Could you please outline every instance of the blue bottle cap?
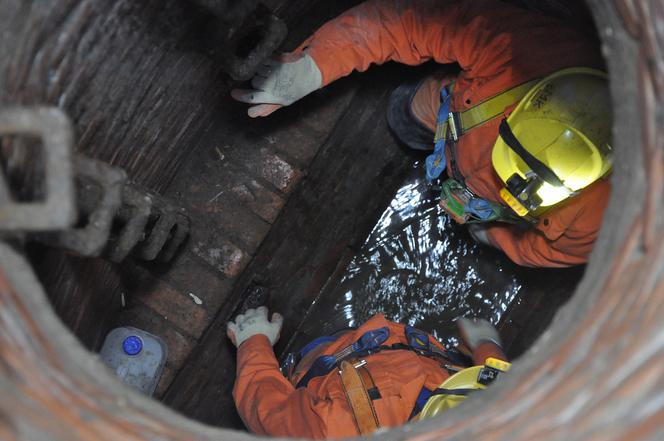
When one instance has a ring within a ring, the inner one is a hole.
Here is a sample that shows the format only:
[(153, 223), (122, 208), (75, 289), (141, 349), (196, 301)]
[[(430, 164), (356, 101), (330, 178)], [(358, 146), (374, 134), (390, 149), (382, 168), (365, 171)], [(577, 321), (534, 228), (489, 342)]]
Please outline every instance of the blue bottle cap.
[(123, 349), (126, 354), (131, 356), (136, 355), (141, 352), (143, 345), (142, 340), (138, 336), (132, 335), (126, 338), (123, 342)]

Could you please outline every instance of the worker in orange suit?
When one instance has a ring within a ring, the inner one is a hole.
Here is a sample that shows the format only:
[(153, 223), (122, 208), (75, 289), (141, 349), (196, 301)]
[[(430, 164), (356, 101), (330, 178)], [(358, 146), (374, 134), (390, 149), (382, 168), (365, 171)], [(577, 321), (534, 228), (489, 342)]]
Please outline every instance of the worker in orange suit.
[(441, 207), (457, 222), (468, 224), (472, 236), (480, 242), (501, 249), (515, 262), (524, 266), (561, 267), (585, 263), (596, 240), (611, 189), (607, 178), (612, 167), (611, 128), (611, 105), (606, 76), (602, 71), (603, 62), (593, 43), (578, 31), (559, 22), (498, 0), (370, 0), (353, 8), (321, 27), (295, 51), (263, 65), (252, 80), (252, 89), (234, 89), (231, 94), (237, 100), (252, 104), (247, 113), (252, 117), (265, 116), (342, 77), (391, 60), (415, 66), (430, 60), (443, 64), (458, 63), (462, 72), (455, 77), (435, 75), (398, 87), (391, 96), (387, 120), (396, 137), (411, 148), (432, 151), (426, 160), (426, 174), (429, 181), (441, 180)]
[(263, 306), (238, 315), (227, 327), (228, 336), (238, 349), (236, 378), (233, 394), (238, 412), (248, 429), (260, 435), (318, 438), (338, 438), (369, 434), (379, 429), (397, 426), (422, 416), (431, 416), (458, 404), (470, 390), (482, 389), (508, 367), (498, 333), (486, 320), (458, 319), (465, 351), (472, 355), (474, 367), (466, 369), (457, 362), (458, 356), (447, 350), (431, 336), (414, 328), (388, 321), (382, 314), (378, 314), (356, 329), (316, 339), (298, 352), (296, 360), (281, 369), (272, 348), (279, 338), (283, 320), (276, 312), (268, 321), (268, 309)]

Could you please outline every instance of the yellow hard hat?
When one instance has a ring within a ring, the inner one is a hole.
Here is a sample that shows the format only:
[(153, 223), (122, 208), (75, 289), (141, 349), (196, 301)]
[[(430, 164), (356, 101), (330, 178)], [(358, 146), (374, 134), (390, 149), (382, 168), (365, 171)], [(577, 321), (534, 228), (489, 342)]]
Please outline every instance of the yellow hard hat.
[(501, 123), (499, 136), (492, 150), (492, 163), (497, 173), (506, 186), (501, 191), (501, 196), (516, 213), (522, 216), (534, 212), (539, 208), (552, 206), (575, 194), (609, 172), (612, 162), (611, 131), (612, 113), (607, 77), (603, 72), (587, 68), (569, 68), (557, 72), (545, 78), (534, 86), (519, 103), (509, 117)]
[(463, 402), (468, 394), (475, 390), (483, 390), (490, 382), (494, 380), (498, 373), (507, 371), (511, 367), (510, 363), (493, 358), (486, 359), (486, 365), (475, 366), (464, 369), (451, 376), (442, 383), (436, 391), (437, 393), (429, 398), (417, 417), (419, 420), (435, 416), (457, 406)]

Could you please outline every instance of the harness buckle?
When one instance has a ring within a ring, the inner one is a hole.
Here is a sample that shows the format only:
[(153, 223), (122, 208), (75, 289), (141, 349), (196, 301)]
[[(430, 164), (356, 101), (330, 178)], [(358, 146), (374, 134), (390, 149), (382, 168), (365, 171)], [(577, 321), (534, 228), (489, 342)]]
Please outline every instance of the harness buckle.
[(352, 365), (356, 369), (358, 369), (363, 366), (367, 364), (367, 361), (364, 359), (362, 359)]
[(458, 141), (461, 134), (459, 129), (458, 120), (458, 113), (454, 112), (448, 112), (448, 131), (450, 135), (450, 139), (455, 142)]

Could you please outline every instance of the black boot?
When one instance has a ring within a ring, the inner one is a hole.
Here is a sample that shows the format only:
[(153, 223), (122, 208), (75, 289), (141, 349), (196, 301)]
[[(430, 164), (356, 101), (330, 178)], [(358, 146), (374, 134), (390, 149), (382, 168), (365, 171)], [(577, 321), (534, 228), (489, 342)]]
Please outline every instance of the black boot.
[(433, 150), (434, 146), (434, 133), (418, 121), (412, 113), (411, 108), (412, 101), (419, 87), (424, 80), (421, 78), (408, 81), (402, 84), (393, 91), (390, 96), (387, 112), (387, 119), (389, 127), (398, 140), (412, 149), (428, 151)]

